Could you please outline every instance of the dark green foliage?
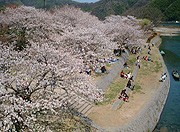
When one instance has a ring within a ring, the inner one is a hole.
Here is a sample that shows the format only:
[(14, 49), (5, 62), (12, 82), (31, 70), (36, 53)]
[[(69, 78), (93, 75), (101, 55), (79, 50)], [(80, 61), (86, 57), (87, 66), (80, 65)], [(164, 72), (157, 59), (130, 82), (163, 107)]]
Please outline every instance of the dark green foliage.
[(17, 37), (17, 43), (15, 44), (15, 48), (14, 49), (18, 51), (22, 51), (25, 47), (26, 48), (27, 43), (26, 40), (25, 34), (26, 28), (22, 28), (17, 34), (18, 39)]
[(33, 6), (37, 8), (45, 8), (43, 7), (48, 8), (50, 8), (56, 6), (61, 6), (69, 4), (75, 4), (77, 3), (71, 0), (11, 0), (5, 1), (5, 0), (2, 2), (0, 2), (0, 6), (3, 5), (14, 4), (18, 4), (19, 6), (19, 4), (23, 5), (21, 4), (28, 6)]
[(5, 0), (0, 0), (0, 7), (8, 4), (12, 4), (21, 5), (22, 4), (21, 0), (7, 0), (9, 1)]
[(178, 20), (179, 22), (180, 18), (180, 1), (178, 0), (174, 2), (169, 6), (167, 7), (169, 8), (164, 11), (164, 15), (165, 15), (167, 20), (169, 21)]
[(5, 9), (5, 7), (0, 5), (0, 12), (4, 11)]
[(128, 12), (127, 14), (135, 16), (139, 18), (143, 18), (141, 19), (146, 18), (152, 20), (155, 22), (161, 21), (164, 20), (164, 15), (161, 11), (156, 8), (150, 7), (151, 6), (147, 6), (143, 7), (137, 8)]
[(123, 13), (126, 9), (126, 6), (124, 5), (115, 5), (114, 8), (115, 15), (119, 15)]
[(0, 41), (4, 42), (6, 45), (6, 42), (10, 42), (11, 44), (7, 46), (13, 45), (14, 46), (14, 50), (18, 51), (22, 51), (23, 49), (27, 47), (28, 43), (26, 33), (26, 29), (25, 27), (21, 28), (16, 28), (18, 27), (13, 28), (9, 28), (8, 24), (0, 27), (1, 28), (0, 33)]
[(118, 15), (131, 15), (135, 16), (139, 18), (147, 18), (152, 20), (156, 22), (164, 20), (169, 21), (180, 21), (180, 0), (101, 0), (95, 3), (81, 3), (75, 2), (71, 0), (8, 0), (8, 2), (4, 0), (5, 1), (0, 2), (0, 6), (10, 3), (23, 4), (29, 6), (34, 6), (37, 8), (51, 8), (55, 6), (60, 6), (60, 7), (64, 5), (74, 5), (74, 6), (82, 8), (82, 10), (91, 12), (92, 14), (96, 16), (100, 19), (105, 19), (105, 17), (111, 15), (111, 14)]
[(180, 20), (180, 1), (178, 0), (139, 0), (134, 6), (125, 12), (124, 15), (131, 14), (129, 15), (133, 15), (139, 18), (147, 18), (153, 20), (154, 22), (165, 21), (173, 21)]
[(100, 19), (102, 20), (103, 19), (107, 16), (111, 14), (107, 14), (109, 13), (105, 10), (107, 9), (101, 8), (97, 8), (93, 10), (92, 14), (96, 16)]
[(150, 4), (148, 5), (151, 7), (157, 8), (156, 9), (161, 11), (163, 14), (164, 15), (163, 18), (168, 21), (180, 20), (180, 1), (178, 0), (152, 0)]
[(152, 0), (150, 4), (151, 7), (153, 7), (157, 8), (163, 12), (165, 11), (170, 4), (174, 2), (174, 0)]
[(91, 9), (92, 14), (97, 16), (97, 17), (101, 19), (105, 19), (105, 17), (113, 14), (116, 15), (120, 15), (127, 10), (137, 2), (137, 0), (102, 0), (96, 3), (92, 6), (92, 11)]
[(2, 8), (5, 4), (5, 2), (0, 2), (0, 7)]

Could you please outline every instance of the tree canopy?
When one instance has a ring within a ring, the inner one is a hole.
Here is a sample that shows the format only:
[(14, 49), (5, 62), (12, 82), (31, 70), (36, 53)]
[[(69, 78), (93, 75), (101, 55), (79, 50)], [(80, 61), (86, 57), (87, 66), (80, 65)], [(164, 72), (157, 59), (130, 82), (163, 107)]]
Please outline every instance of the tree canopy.
[(143, 38), (144, 32), (139, 24), (141, 22), (132, 16), (125, 17), (119, 16), (109, 16), (104, 21), (100, 21), (97, 17), (90, 15), (90, 13), (84, 12), (77, 8), (66, 6), (60, 9), (56, 8), (48, 11), (31, 7), (21, 6), (13, 8), (8, 8), (0, 13), (0, 67), (0, 114), (1, 124), (0, 131), (6, 131), (10, 130), (15, 131), (20, 130), (27, 131), (42, 130), (44, 131), (46, 127), (39, 122), (37, 122), (38, 115), (41, 114), (53, 113), (55, 115), (68, 108), (68, 99), (61, 98), (60, 90), (62, 89), (68, 93), (69, 95), (74, 94), (92, 101), (103, 101), (103, 91), (97, 88), (94, 82), (94, 78), (85, 73), (87, 68), (93, 70), (100, 66), (103, 66), (109, 58), (114, 57), (113, 49), (127, 46), (140, 45), (144, 43)]

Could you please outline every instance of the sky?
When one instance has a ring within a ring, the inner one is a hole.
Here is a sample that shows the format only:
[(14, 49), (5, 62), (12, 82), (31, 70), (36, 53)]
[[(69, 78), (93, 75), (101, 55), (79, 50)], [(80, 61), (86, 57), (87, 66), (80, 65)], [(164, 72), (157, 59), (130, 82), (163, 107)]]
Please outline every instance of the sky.
[(88, 2), (86, 3), (96, 2), (100, 0), (74, 0), (72, 1), (83, 2), (81, 3)]

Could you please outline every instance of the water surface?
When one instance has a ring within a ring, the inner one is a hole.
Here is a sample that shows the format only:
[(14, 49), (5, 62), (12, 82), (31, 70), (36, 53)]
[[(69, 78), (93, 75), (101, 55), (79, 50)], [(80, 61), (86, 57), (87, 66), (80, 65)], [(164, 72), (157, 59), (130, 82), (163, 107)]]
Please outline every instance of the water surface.
[(163, 22), (159, 25), (161, 26), (168, 27), (180, 27), (180, 22), (175, 23), (177, 22)]
[(171, 81), (169, 94), (164, 108), (159, 121), (155, 130), (156, 131), (160, 131), (160, 129), (164, 128), (167, 130), (168, 128), (168, 132), (180, 132), (180, 81), (176, 81), (172, 76), (172, 72), (174, 69), (179, 71), (180, 74), (180, 36), (175, 36), (171, 37), (165, 36), (167, 37), (162, 37), (162, 43), (160, 47), (160, 50), (163, 50), (166, 54), (163, 58), (168, 69), (168, 71), (170, 75), (170, 81)]

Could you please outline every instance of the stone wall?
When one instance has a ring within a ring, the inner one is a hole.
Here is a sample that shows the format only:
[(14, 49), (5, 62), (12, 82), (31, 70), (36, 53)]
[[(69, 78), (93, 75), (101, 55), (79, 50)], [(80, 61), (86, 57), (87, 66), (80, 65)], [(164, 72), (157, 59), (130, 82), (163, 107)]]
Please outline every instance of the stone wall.
[(150, 43), (154, 43), (156, 46), (156, 47), (160, 48), (159, 47), (162, 42), (162, 38), (161, 40), (160, 36), (156, 36), (152, 39), (151, 39)]

